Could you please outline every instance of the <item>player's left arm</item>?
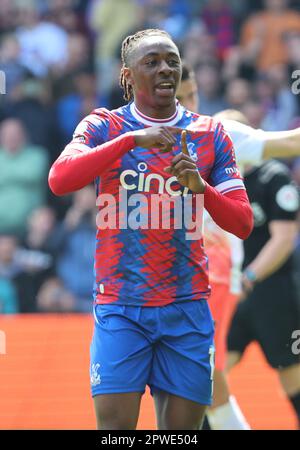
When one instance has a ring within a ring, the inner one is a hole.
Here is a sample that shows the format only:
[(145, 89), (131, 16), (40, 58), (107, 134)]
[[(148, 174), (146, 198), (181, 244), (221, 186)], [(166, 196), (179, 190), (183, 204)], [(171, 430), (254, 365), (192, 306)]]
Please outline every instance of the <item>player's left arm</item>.
[[(226, 140), (225, 145), (230, 147), (225, 150), (225, 160), (218, 158), (214, 168), (215, 173), (219, 170), (219, 165), (223, 171), (222, 176), (218, 178), (219, 182), (213, 179), (212, 182), (216, 188), (207, 183), (201, 176), (195, 163), (189, 155), (186, 140), (186, 132), (182, 131), (181, 143), (182, 153), (174, 157), (171, 166), (165, 169), (166, 172), (176, 176), (180, 184), (189, 188), (192, 192), (197, 193), (204, 194), (204, 205), (214, 221), (222, 228), (242, 239), (246, 239), (252, 231), (253, 225), (253, 217), (251, 207), (244, 186), (243, 182), (240, 177), (235, 162), (232, 144), (228, 136), (224, 134)], [(226, 163), (228, 163), (228, 171), (226, 172)]]

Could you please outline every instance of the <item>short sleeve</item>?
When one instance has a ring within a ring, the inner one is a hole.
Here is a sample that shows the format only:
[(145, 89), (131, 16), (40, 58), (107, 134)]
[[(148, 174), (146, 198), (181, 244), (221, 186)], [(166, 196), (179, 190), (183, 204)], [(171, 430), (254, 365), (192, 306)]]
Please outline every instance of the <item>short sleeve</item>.
[(221, 123), (217, 122), (214, 133), (215, 160), (213, 168), (208, 182), (219, 191), (224, 194), (234, 190), (245, 189), (244, 184), (236, 163), (235, 153), (232, 141)]

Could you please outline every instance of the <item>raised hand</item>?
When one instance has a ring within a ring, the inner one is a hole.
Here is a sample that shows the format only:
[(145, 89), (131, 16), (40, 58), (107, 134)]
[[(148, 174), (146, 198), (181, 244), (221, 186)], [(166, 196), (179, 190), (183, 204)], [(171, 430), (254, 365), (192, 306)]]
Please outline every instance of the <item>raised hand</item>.
[(162, 152), (168, 152), (172, 150), (173, 146), (176, 142), (176, 135), (182, 132), (182, 129), (177, 127), (163, 126), (158, 127), (151, 127), (139, 130), (137, 130), (133, 133), (134, 135), (136, 146), (147, 148), (151, 148), (155, 147), (159, 148)]
[(189, 188), (192, 192), (197, 193), (204, 193), (205, 189), (205, 183), (201, 176), (195, 163), (190, 156), (187, 145), (186, 136), (186, 130), (182, 130), (181, 135), (181, 141), (180, 143), (182, 152), (173, 158), (171, 166), (165, 168), (164, 170), (168, 173), (173, 175), (177, 177), (179, 183), (184, 186)]

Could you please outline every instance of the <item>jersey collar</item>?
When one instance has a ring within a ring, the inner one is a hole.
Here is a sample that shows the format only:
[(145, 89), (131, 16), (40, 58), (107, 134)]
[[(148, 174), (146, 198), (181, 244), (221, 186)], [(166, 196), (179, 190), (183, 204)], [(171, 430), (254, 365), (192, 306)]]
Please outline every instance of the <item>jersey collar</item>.
[(178, 122), (179, 122), (182, 117), (184, 110), (184, 108), (177, 101), (176, 105), (176, 110), (174, 114), (170, 117), (165, 119), (157, 119), (149, 117), (144, 114), (138, 110), (134, 102), (133, 101), (130, 105), (130, 109), (131, 113), (137, 120), (145, 125), (152, 126), (157, 126), (161, 125), (166, 126), (173, 126)]

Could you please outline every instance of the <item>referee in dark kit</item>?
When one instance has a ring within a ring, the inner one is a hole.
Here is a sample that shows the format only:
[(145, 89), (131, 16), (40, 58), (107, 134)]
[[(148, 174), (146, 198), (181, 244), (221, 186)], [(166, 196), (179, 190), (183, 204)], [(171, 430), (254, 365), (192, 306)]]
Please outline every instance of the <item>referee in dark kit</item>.
[(300, 421), (300, 357), (293, 344), (293, 332), (300, 329), (300, 307), (293, 275), (293, 251), (297, 234), (297, 214), (299, 210), (299, 195), (296, 188), (292, 183), (288, 168), (283, 164), (275, 160), (270, 160), (257, 167), (245, 167), (245, 184), (254, 214), (254, 230), (248, 239), (244, 243), (244, 260), (242, 282), (242, 297), (233, 317), (228, 338), (228, 365), (229, 369), (238, 363), (248, 345), (253, 341), (258, 342), (269, 364), (278, 371), (279, 377), (284, 390), (291, 403), (296, 414), (299, 427)]

